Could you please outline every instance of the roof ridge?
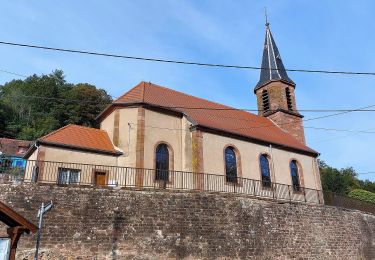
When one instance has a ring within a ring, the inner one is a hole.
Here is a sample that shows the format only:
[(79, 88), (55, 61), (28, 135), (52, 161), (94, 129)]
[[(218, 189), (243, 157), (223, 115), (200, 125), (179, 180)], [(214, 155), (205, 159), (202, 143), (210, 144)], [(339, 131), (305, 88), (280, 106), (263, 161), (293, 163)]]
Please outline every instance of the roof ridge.
[(69, 124), (72, 126), (76, 126), (82, 128), (93, 130), (99, 131), (107, 133), (105, 130), (92, 127), (85, 126), (74, 124)]
[(108, 133), (104, 130), (95, 128), (84, 126), (79, 125), (75, 124), (69, 124), (67, 125), (62, 127), (46, 135), (39, 138), (38, 139), (38, 140), (42, 140), (51, 136), (69, 127), (77, 127), (86, 129), (95, 130), (101, 132)]
[(116, 99), (111, 102), (113, 103), (117, 102), (117, 101), (125, 96), (138, 87), (143, 83), (145, 82), (143, 81), (140, 82), (130, 89), (125, 93)]
[(40, 140), (41, 140), (51, 136), (56, 133), (59, 132), (64, 129), (68, 127), (73, 125), (74, 124), (69, 124), (53, 131), (50, 133), (39, 138), (37, 139)]
[(183, 95), (195, 98), (201, 100), (217, 105), (224, 107), (229, 108), (234, 110), (248, 112), (246, 113), (253, 114), (246, 111), (239, 109), (226, 105), (213, 101), (206, 99), (202, 98), (189, 94), (176, 90), (163, 86), (156, 84), (150, 82), (150, 84), (156, 87), (162, 88), (166, 90), (172, 91)]

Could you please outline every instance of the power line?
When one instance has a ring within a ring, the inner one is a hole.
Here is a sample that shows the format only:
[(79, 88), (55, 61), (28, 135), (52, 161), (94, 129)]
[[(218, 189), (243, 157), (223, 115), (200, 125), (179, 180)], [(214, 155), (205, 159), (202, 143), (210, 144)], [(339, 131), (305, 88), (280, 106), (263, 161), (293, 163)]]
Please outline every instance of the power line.
[[(309, 127), (304, 127), (307, 128), (317, 129), (321, 130), (326, 131), (331, 131), (348, 132), (358, 134), (375, 134), (375, 131), (369, 132), (371, 131), (361, 130), (355, 131), (355, 130), (337, 129), (327, 128)], [(161, 129), (175, 131), (183, 131), (190, 132), (190, 130), (181, 128), (174, 128), (162, 127), (150, 125), (145, 125), (144, 127), (146, 128)], [(139, 124), (133, 123), (128, 123), (131, 125), (137, 126)], [(226, 129), (229, 130), (237, 130), (235, 129)]]
[[(161, 108), (178, 109), (195, 110), (230, 111), (236, 111), (259, 112), (265, 112), (263, 111), (271, 112), (279, 111), (270, 109), (266, 110), (261, 109), (239, 108), (221, 108), (199, 107), (195, 107), (173, 106), (157, 106)], [(87, 100), (69, 99), (65, 98), (47, 97), (43, 96), (27, 95), (8, 95), (15, 98), (19, 97), (26, 98), (42, 99), (49, 100), (53, 100), (65, 102), (94, 103), (98, 103), (97, 101)], [(298, 112), (320, 112), (324, 113), (333, 112), (345, 112), (343, 113), (352, 112), (375, 112), (375, 109), (356, 109), (351, 108), (347, 109), (298, 109)], [(114, 100), (118, 97), (109, 96)], [(234, 117), (226, 117), (228, 118), (239, 119)], [(105, 103), (109, 105), (113, 103)], [(375, 106), (368, 106), (373, 108)]]
[[(363, 107), (355, 109), (343, 110), (342, 111), (342, 112), (311, 118), (306, 119), (302, 120), (303, 122), (316, 120), (335, 116), (352, 112), (367, 111), (367, 109), (372, 108), (370, 107), (375, 107), (375, 105), (372, 105)], [(32, 96), (26, 96), (18, 95), (22, 97), (32, 98), (36, 98), (50, 100), (66, 101), (71, 102), (78, 102), (83, 103), (87, 102), (90, 103), (92, 102), (99, 103), (94, 101), (75, 100), (71, 100), (67, 99), (50, 97)], [(264, 125), (249, 127), (245, 127), (230, 129), (231, 130), (240, 130), (253, 129), (269, 127), (273, 126), (273, 124), (266, 124), (268, 125)], [(234, 117), (218, 115), (215, 115), (211, 114), (211, 116), (222, 118), (229, 118), (237, 120), (244, 121), (254, 122), (253, 120), (245, 119)], [(293, 124), (299, 122), (299, 120), (292, 120), (291, 122), (283, 123), (278, 124), (278, 126), (285, 125)], [(174, 108), (190, 108), (188, 107), (169, 107), (159, 106), (157, 107), (169, 109)], [(239, 110), (241, 109), (232, 108), (228, 108), (228, 110)], [(354, 131), (352, 130), (342, 130), (348, 132)], [(210, 108), (206, 108), (206, 110), (210, 110)], [(336, 131), (341, 131), (337, 129), (336, 129)], [(189, 109), (193, 109), (195, 108), (191, 108)], [(315, 127), (315, 129), (319, 129), (317, 128)], [(353, 132), (357, 132), (359, 131), (355, 131)], [(314, 129), (313, 127), (310, 128)], [(328, 130), (330, 129), (325, 129)]]
[[(155, 58), (141, 57), (124, 55), (107, 53), (99, 52), (95, 51), (77, 50), (73, 49), (59, 48), (37, 45), (18, 43), (12, 42), (0, 41), (0, 44), (20, 47), (31, 48), (46, 50), (64, 52), (80, 54), (100, 56), (107, 57), (137, 60), (153, 62), (168, 63), (187, 65), (191, 65), (213, 67), (243, 69), (262, 70), (260, 69), (274, 70), (278, 70), (271, 68), (265, 68), (254, 66), (229, 65), (223, 64), (214, 64), (210, 63), (196, 62), (180, 60), (174, 60)], [(313, 73), (333, 74), (354, 75), (362, 75), (375, 76), (375, 72), (364, 72), (344, 71), (322, 70), (296, 69), (286, 69), (286, 71), (294, 72)]]
[(27, 78), (27, 76), (20, 74), (12, 72), (6, 70), (0, 69), (0, 73), (1, 72), (9, 74), (18, 76), (22, 77)]
[[(101, 103), (97, 101), (89, 100), (70, 99), (65, 98), (47, 97), (42, 96), (24, 95), (9, 95), (10, 97), (15, 98), (20, 98), (18, 97), (25, 98), (35, 99), (50, 100), (59, 101), (63, 102), (72, 103), (83, 103), (106, 104), (112, 104), (110, 103)], [(111, 95), (110, 97), (112, 98)]]
[(373, 174), (375, 173), (375, 171), (370, 171), (370, 172), (356, 173), (360, 175)]
[(345, 132), (358, 133), (371, 134), (375, 134), (375, 131), (371, 131), (355, 130), (338, 129), (330, 128), (314, 127), (304, 126), (304, 128), (318, 130), (330, 131), (341, 132)]
[(322, 143), (331, 141), (339, 139), (341, 139), (353, 136), (360, 134), (362, 134), (364, 132), (368, 132), (374, 130), (375, 130), (375, 128), (371, 128), (367, 129), (351, 133), (347, 135), (342, 136), (338, 136), (331, 138), (325, 139), (321, 139), (316, 141), (308, 142), (311, 143), (315, 144), (318, 143)]

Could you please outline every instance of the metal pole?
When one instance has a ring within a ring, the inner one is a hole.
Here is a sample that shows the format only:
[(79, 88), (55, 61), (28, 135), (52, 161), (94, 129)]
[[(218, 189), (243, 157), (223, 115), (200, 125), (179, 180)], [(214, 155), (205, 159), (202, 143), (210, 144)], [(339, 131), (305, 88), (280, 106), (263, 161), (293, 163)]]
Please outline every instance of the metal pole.
[(43, 215), (44, 203), (42, 203), (41, 207), (38, 213), (39, 220), (38, 227), (37, 238), (36, 245), (36, 249), (35, 253), (34, 260), (37, 260), (38, 258), (38, 254), (40, 243), (41, 234), (41, 230), (43, 219)]
[(38, 260), (38, 254), (40, 243), (41, 236), (41, 232), (43, 220), (44, 213), (45, 213), (50, 210), (53, 204), (52, 205), (52, 200), (51, 202), (45, 205), (46, 204), (42, 203), (41, 207), (38, 213), (39, 222), (38, 224), (38, 228), (36, 245), (36, 249), (35, 253), (34, 260)]

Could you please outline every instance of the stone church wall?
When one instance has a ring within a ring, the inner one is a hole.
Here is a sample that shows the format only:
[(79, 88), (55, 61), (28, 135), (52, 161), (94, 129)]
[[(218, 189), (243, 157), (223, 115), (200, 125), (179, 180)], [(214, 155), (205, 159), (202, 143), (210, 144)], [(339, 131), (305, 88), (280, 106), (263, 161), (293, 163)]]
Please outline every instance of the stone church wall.
[[(257, 259), (372, 259), (375, 255), (375, 216), (358, 212), (323, 206), (315, 205), (280, 203), (231, 194), (200, 193), (196, 192), (144, 191), (122, 190), (25, 184), (17, 186), (2, 184), (0, 188), (0, 200), (13, 208), (35, 223), (38, 208), (42, 202), (53, 201), (55, 206), (45, 217), (41, 245), (41, 259), (247, 259), (253, 257)], [(20, 240), (17, 259), (32, 259), (35, 243), (35, 235), (25, 235)]]

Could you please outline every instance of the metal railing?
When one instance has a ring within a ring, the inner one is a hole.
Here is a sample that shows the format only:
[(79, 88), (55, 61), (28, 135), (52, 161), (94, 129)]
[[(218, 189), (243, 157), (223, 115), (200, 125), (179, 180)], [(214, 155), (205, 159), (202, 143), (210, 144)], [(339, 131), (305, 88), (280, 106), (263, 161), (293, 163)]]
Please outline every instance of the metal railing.
[[(214, 192), (235, 193), (250, 195), (256, 197), (287, 201), (293, 201), (322, 204), (324, 200), (322, 191), (320, 190), (270, 182), (265, 183), (260, 180), (213, 174), (188, 172), (184, 171), (164, 171), (152, 169), (143, 169), (127, 167), (110, 166), (46, 161), (36, 161), (28, 160), (23, 170), (22, 178), (17, 181), (31, 182), (48, 183), (62, 185), (83, 185), (125, 188), (150, 189), (189, 190)], [(17, 178), (7, 178), (16, 182)]]

